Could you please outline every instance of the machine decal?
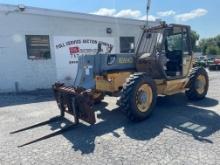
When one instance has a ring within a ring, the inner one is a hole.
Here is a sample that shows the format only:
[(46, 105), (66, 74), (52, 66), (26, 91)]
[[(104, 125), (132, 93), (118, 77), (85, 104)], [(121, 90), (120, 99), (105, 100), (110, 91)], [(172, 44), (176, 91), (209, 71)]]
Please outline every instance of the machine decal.
[(57, 81), (64, 82), (68, 84), (71, 84), (75, 79), (77, 73), (78, 63), (78, 56), (81, 55), (93, 55), (97, 53), (98, 49), (98, 44), (101, 43), (101, 54), (111, 53), (115, 53), (114, 38), (108, 37), (103, 38), (93, 37), (84, 37), (64, 36), (55, 36), (54, 39), (54, 45), (56, 64), (56, 69)]
[(129, 58), (124, 57), (120, 58), (118, 60), (120, 64), (132, 64), (133, 62), (133, 58)]

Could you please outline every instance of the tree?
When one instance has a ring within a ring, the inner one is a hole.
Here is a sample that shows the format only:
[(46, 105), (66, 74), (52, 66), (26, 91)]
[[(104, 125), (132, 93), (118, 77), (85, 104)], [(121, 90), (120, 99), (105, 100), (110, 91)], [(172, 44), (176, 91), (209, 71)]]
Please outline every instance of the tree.
[(219, 53), (219, 49), (218, 46), (217, 46), (212, 45), (208, 46), (206, 50), (206, 54), (217, 55)]
[(199, 42), (199, 46), (201, 50), (204, 53), (202, 54), (207, 54), (216, 55), (220, 54), (220, 35), (217, 36), (212, 38), (203, 39)]
[(199, 46), (200, 49), (203, 54), (206, 54), (206, 51), (208, 47), (208, 44), (206, 39), (202, 39), (201, 41), (200, 39)]
[(199, 49), (196, 44), (200, 37), (198, 33), (197, 32), (192, 30), (191, 33), (191, 42), (193, 51), (197, 51)]

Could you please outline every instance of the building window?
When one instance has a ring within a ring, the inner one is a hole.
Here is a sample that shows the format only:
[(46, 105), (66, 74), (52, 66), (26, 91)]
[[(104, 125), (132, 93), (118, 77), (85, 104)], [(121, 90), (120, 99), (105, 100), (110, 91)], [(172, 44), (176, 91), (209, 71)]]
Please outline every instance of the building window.
[(28, 59), (36, 60), (41, 59), (50, 59), (51, 57), (50, 49), (49, 36), (47, 35), (26, 35), (26, 41), (27, 51)]
[(120, 52), (123, 53), (134, 53), (135, 51), (135, 37), (120, 37)]

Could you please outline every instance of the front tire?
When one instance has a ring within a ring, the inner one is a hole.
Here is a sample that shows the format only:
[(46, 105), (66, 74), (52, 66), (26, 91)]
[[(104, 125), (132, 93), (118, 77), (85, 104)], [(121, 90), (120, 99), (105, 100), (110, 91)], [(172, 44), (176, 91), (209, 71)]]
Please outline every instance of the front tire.
[(208, 75), (205, 69), (200, 67), (201, 68), (194, 68), (190, 76), (190, 78), (189, 82), (187, 86), (188, 90), (186, 90), (186, 96), (187, 96), (189, 100), (200, 100), (206, 97), (208, 91), (209, 85), (209, 80)]
[(131, 75), (125, 84), (124, 84), (120, 100), (120, 107), (126, 115), (131, 121), (141, 121), (145, 119), (150, 116), (153, 110), (156, 103), (157, 94), (157, 90), (156, 85), (153, 79), (147, 76), (143, 73), (136, 73), (138, 74)]

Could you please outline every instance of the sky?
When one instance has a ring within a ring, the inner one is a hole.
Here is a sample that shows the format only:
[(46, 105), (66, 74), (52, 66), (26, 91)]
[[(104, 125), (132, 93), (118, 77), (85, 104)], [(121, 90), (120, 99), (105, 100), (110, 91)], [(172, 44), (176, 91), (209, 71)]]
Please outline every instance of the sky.
[[(149, 20), (162, 19), (163, 21), (167, 21), (167, 23), (173, 23), (186, 24), (191, 26), (193, 30), (200, 34), (200, 38), (204, 38), (213, 37), (220, 34), (220, 0), (152, 0), (150, 13)], [(117, 17), (124, 17), (136, 19), (146, 19), (146, 8), (147, 0), (0, 0), (0, 3), (5, 4), (23, 4), (27, 6), (39, 7), (44, 8), (51, 9), (55, 9), (69, 11), (86, 13)]]

